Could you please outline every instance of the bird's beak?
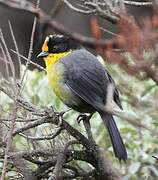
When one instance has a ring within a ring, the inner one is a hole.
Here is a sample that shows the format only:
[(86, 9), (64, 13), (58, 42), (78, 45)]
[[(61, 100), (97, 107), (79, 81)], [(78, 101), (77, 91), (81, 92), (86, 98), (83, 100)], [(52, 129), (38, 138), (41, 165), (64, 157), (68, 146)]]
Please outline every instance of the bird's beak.
[(48, 52), (43, 51), (37, 55), (37, 58), (43, 58), (48, 56)]

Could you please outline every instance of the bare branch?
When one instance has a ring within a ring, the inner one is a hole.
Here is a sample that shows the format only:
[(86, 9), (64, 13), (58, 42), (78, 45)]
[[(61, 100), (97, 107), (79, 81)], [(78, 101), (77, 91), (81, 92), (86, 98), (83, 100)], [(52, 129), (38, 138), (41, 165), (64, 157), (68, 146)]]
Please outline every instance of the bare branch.
[(0, 39), (1, 39), (4, 46), (5, 50), (4, 54), (6, 54), (5, 57), (7, 57), (6, 62), (8, 60), (10, 67), (13, 78), (14, 83), (13, 84), (13, 90), (16, 95), (16, 88), (17, 90), (16, 81), (15, 70), (14, 65), (11, 58), (9, 51), (5, 42), (5, 41), (1, 28), (0, 30)]
[(96, 10), (95, 9), (91, 9), (85, 10), (74, 7), (68, 0), (64, 0), (64, 4), (65, 2), (67, 6), (77, 12), (79, 12), (85, 14), (89, 14), (96, 13)]
[(19, 53), (19, 51), (15, 38), (13, 31), (12, 26), (9, 20), (9, 26), (11, 34), (14, 44), (17, 56), (18, 62), (18, 64), (20, 71), (19, 73), (21, 76), (21, 68), (20, 70), (21, 67), (21, 61)]
[(26, 135), (22, 133), (19, 133), (19, 135), (20, 135), (26, 138), (26, 139), (37, 140), (37, 141), (42, 140), (49, 140), (53, 139), (61, 133), (62, 129), (61, 127), (62, 123), (62, 119), (59, 115), (59, 123), (54, 133), (46, 136), (38, 137), (34, 137)]
[[(37, 19), (35, 16), (34, 18), (32, 30), (30, 42), (30, 44), (28, 56), (28, 60), (26, 62), (26, 66), (20, 82), (21, 87), (22, 86), (23, 82), (27, 72), (28, 68), (29, 65), (31, 61), (31, 57), (33, 52), (33, 46), (35, 31), (37, 23)], [(37, 9), (38, 9), (40, 2), (40, 0), (37, 0), (36, 10)], [(24, 86), (23, 84), (23, 88), (21, 88), (21, 92), (23, 90)]]
[[(115, 12), (115, 16), (112, 12), (111, 14), (112, 10), (110, 12), (110, 10), (109, 6), (106, 10), (106, 11), (102, 9), (101, 9), (99, 5), (100, 5), (99, 2), (95, 1), (97, 2), (88, 2), (86, 0), (82, 6), (85, 8), (83, 9), (74, 7), (68, 0), (64, 0), (64, 1), (67, 5), (70, 8), (77, 12), (79, 12), (85, 14), (96, 14), (101, 17), (104, 18), (110, 22), (116, 24), (118, 20), (118, 17), (117, 17)], [(104, 8), (106, 5), (108, 4), (104, 4)]]
[(153, 2), (147, 2), (143, 1), (145, 2), (135, 1), (130, 1), (124, 0), (124, 3), (128, 5), (137, 6), (152, 6), (153, 4)]
[(63, 6), (64, 4), (64, 0), (58, 0), (56, 6), (54, 7), (53, 8), (50, 12), (49, 15), (50, 13), (51, 17), (53, 17), (58, 14), (58, 13)]
[[(8, 59), (8, 61), (9, 61), (13, 76), (14, 82), (12, 85), (13, 89), (14, 87), (15, 98), (13, 99), (14, 103), (13, 110), (12, 114), (13, 114), (12, 118), (10, 122), (10, 127), (9, 132), (6, 138), (6, 146), (4, 158), (2, 171), (1, 180), (4, 180), (5, 178), (6, 171), (8, 160), (8, 154), (11, 148), (12, 144), (12, 135), (15, 127), (17, 116), (18, 106), (16, 100), (17, 98), (18, 100), (19, 93), (18, 88), (16, 82), (15, 71), (13, 63), (6, 44), (3, 36), (2, 31), (0, 32), (1, 34), (1, 39), (5, 48)], [(10, 27), (9, 25), (11, 32), (11, 34), (13, 38), (14, 44), (15, 42), (15, 46), (18, 50), (16, 42), (14, 38), (14, 36), (11, 25), (9, 23)]]
[(36, 9), (33, 5), (33, 4), (28, 2), (22, 3), (21, 2), (23, 1), (14, 0), (14, 4), (13, 2), (8, 0), (9, 1), (0, 0), (0, 4), (4, 5), (8, 7), (16, 8), (17, 9), (26, 11), (31, 13), (38, 17), (42, 22), (45, 22), (45, 24), (57, 31), (61, 33), (69, 36), (73, 38), (72, 39), (76, 40), (80, 42), (86, 46), (93, 47), (100, 46), (104, 48), (105, 49), (110, 47), (115, 48), (119, 47), (116, 40), (111, 41), (107, 40), (101, 40), (103, 39), (98, 40), (94, 38), (89, 38), (78, 33), (73, 33), (68, 29), (66, 28), (61, 24), (54, 20), (52, 20), (50, 16), (45, 13), (40, 9)]
[(69, 146), (73, 144), (77, 143), (79, 142), (72, 140), (74, 141), (70, 141), (67, 143), (66, 144), (62, 150), (63, 151), (60, 151), (57, 157), (56, 164), (54, 168), (52, 176), (48, 179), (50, 180), (59, 179), (61, 178), (61, 174), (62, 168), (66, 160), (66, 152)]
[[(30, 64), (34, 65), (36, 67), (41, 70), (45, 71), (46, 72), (45, 68), (44, 68), (38, 64), (33, 62), (34, 61), (30, 61)], [(27, 60), (29, 59), (24, 56), (20, 54), (19, 55), (20, 57), (26, 61), (29, 61)], [(17, 54), (17, 52), (11, 49), (12, 52), (16, 54)]]

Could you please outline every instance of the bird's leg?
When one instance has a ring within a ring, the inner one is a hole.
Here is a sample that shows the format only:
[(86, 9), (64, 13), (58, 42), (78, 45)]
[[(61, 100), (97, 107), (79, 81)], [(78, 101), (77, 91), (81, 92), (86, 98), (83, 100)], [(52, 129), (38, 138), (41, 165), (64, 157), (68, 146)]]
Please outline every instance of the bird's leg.
[(93, 114), (92, 112), (89, 116), (85, 114), (83, 114), (79, 115), (77, 119), (78, 123), (80, 123), (82, 119), (85, 128), (86, 130), (87, 135), (89, 140), (91, 144), (91, 145), (95, 145), (96, 144), (93, 138), (91, 130), (90, 120)]

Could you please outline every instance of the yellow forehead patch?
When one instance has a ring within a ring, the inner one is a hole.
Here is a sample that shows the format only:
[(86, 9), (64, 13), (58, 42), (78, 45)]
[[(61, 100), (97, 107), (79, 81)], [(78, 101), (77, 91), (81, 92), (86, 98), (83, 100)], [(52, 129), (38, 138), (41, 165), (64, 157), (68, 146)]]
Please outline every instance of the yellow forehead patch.
[(44, 52), (48, 52), (48, 45), (49, 37), (46, 37), (46, 38), (42, 46), (42, 51)]

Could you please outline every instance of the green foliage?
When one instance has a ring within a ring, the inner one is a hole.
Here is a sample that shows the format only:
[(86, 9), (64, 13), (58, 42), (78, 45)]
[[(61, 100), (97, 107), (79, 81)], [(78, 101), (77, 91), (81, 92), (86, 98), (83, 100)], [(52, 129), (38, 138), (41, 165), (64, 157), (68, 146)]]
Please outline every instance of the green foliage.
[[(152, 80), (140, 80), (135, 77), (130, 76), (126, 73), (120, 70), (117, 66), (113, 65), (113, 66), (106, 65), (111, 73), (117, 84), (121, 93), (121, 98), (124, 109), (124, 111), (128, 112), (133, 117), (137, 117), (133, 120), (141, 124), (141, 123), (152, 129), (157, 129), (157, 123), (158, 117), (156, 103), (157, 105), (158, 92), (158, 88)], [(142, 179), (157, 179), (158, 175), (157, 162), (152, 156), (154, 155), (157, 156), (157, 139), (156, 135), (152, 135), (150, 131), (136, 126), (136, 127), (130, 124), (123, 119), (116, 118), (117, 124), (119, 125), (121, 133), (127, 148), (128, 154), (128, 158), (127, 163), (122, 165), (123, 170), (125, 175), (124, 180), (131, 179), (129, 180)]]

